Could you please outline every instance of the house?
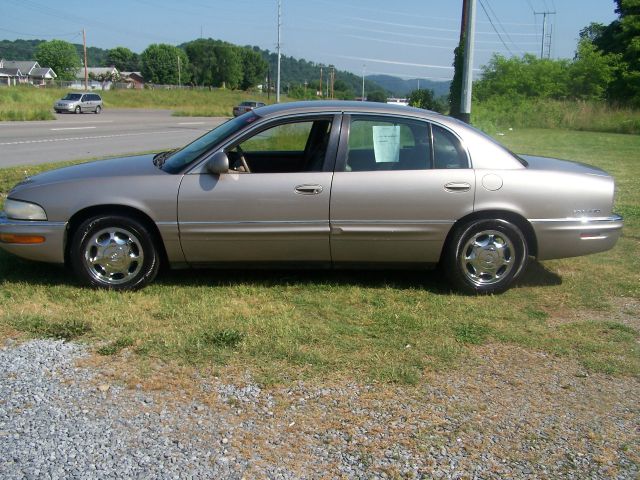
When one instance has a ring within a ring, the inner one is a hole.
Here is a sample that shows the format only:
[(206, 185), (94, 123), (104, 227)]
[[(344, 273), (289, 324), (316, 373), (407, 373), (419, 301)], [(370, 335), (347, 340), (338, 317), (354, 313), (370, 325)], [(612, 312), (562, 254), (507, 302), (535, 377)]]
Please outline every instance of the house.
[(120, 74), (122, 82), (126, 82), (128, 84), (128, 88), (140, 89), (144, 88), (144, 78), (140, 72), (129, 72), (122, 71)]
[(53, 69), (48, 67), (42, 68), (37, 61), (17, 61), (0, 59), (0, 84), (5, 85), (30, 84), (40, 86), (53, 81), (57, 76)]
[[(120, 74), (115, 67), (87, 67), (88, 81), (88, 88), (93, 90), (97, 89), (102, 90), (109, 90), (113, 82), (118, 80), (120, 78)], [(76, 89), (84, 88), (85, 72), (84, 66), (77, 71), (76, 76), (76, 81), (69, 87)]]

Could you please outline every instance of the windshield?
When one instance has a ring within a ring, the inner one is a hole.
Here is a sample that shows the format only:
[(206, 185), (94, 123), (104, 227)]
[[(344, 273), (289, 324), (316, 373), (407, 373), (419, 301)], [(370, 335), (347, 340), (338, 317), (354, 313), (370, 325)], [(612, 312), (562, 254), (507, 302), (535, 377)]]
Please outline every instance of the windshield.
[(62, 99), (65, 100), (78, 100), (81, 98), (81, 94), (77, 94), (69, 93)]
[(176, 173), (208, 151), (217, 144), (250, 124), (259, 117), (253, 112), (249, 112), (243, 115), (227, 121), (181, 149), (177, 151), (167, 158), (162, 167), (163, 170), (172, 173)]

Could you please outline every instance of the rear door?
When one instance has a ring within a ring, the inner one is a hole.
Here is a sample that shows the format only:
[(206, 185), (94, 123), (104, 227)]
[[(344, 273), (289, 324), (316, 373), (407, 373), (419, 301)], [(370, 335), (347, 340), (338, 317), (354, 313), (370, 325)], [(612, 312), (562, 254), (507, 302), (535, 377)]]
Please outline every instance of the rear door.
[(438, 262), (444, 241), (452, 225), (457, 219), (473, 210), (475, 182), (466, 151), (457, 136), (443, 127), (419, 120), (390, 116), (353, 115), (345, 115), (331, 197), (331, 254), (334, 262), (430, 263)]

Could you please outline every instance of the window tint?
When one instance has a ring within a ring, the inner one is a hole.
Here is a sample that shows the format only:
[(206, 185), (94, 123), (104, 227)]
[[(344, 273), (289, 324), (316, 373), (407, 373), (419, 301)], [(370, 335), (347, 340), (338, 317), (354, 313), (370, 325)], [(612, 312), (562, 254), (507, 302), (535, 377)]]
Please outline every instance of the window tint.
[(431, 168), (431, 152), (429, 140), (429, 126), (425, 123), (407, 120), (359, 118), (352, 118), (349, 133), (349, 137), (345, 170), (350, 171), (407, 170), (421, 170)]
[(469, 164), (466, 152), (457, 137), (447, 130), (434, 124), (432, 127), (434, 150), (434, 168), (441, 169), (453, 169), (468, 168)]
[(255, 152), (296, 151), (300, 152), (304, 151), (313, 123), (314, 122), (302, 122), (298, 123), (290, 123), (274, 127), (261, 132), (242, 143), (241, 147), (244, 152)]
[(331, 121), (327, 119), (319, 119), (277, 124), (259, 132), (228, 149), (227, 153), (230, 161), (230, 167), (237, 172), (252, 173), (272, 173), (314, 171), (322, 171), (326, 154), (331, 128)]

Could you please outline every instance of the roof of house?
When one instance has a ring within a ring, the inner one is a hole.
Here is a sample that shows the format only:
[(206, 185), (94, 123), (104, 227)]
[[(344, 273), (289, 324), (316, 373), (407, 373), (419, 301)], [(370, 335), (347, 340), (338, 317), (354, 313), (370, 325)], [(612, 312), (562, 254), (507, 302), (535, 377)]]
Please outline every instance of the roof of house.
[(18, 68), (25, 75), (29, 75), (34, 68), (41, 68), (37, 61), (25, 61), (3, 60), (3, 68)]
[(0, 76), (7, 76), (18, 77), (22, 76), (22, 74), (19, 68), (0, 68)]
[(32, 70), (31, 75), (31, 76), (38, 77), (47, 77), (48, 74), (51, 78), (56, 78), (57, 76), (55, 72), (51, 68), (47, 67), (48, 68), (36, 68)]

